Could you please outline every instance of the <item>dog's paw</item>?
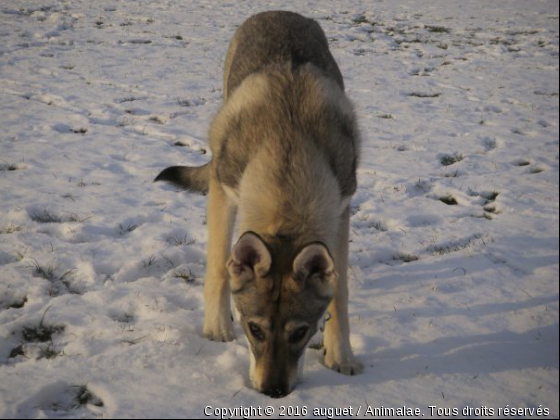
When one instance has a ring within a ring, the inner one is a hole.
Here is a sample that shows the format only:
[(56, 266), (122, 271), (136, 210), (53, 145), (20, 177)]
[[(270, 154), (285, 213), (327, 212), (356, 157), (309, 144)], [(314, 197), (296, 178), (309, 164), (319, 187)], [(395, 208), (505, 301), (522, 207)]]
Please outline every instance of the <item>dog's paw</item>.
[(341, 361), (334, 360), (334, 358), (329, 358), (328, 352), (325, 356), (325, 365), (329, 368), (335, 371), (344, 375), (351, 376), (357, 375), (363, 372), (363, 365), (353, 357), (347, 358), (345, 360)]
[(231, 319), (227, 319), (222, 322), (205, 322), (203, 330), (204, 337), (211, 341), (220, 342), (229, 342), (235, 340), (235, 335)]

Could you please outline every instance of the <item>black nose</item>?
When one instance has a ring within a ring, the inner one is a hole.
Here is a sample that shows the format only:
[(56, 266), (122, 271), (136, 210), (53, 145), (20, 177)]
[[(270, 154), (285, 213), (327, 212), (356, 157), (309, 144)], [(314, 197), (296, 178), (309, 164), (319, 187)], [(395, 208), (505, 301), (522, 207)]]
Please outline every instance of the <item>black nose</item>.
[(282, 398), (286, 396), (290, 393), (288, 389), (278, 388), (280, 387), (276, 387), (272, 388), (268, 388), (263, 391), (262, 392), (266, 395), (272, 398), (279, 399), (277, 398)]

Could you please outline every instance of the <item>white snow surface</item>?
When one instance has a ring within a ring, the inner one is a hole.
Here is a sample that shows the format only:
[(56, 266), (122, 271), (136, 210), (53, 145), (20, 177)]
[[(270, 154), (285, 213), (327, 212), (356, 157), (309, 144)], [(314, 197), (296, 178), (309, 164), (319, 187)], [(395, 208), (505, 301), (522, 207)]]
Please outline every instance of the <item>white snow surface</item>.
[[(536, 419), (539, 407), (559, 417), (559, 9), (557, 1), (495, 0), (265, 1), (189, 0), (1, 0), (0, 5), (0, 418), (204, 417), (204, 408), (273, 407), (278, 419), (281, 407), (308, 408), (306, 417), (314, 417), (314, 408), (351, 407), (363, 417), (367, 407), (418, 407), (427, 419), (434, 416), (429, 407), (458, 408), (460, 418), (464, 407), (508, 408), (531, 409), (512, 417)], [(308, 349), (304, 377), (290, 396), (275, 401), (251, 389), (248, 376), (249, 350), (238, 324), (234, 343), (212, 343), (201, 337), (207, 233), (205, 223), (206, 198), (151, 181), (162, 169), (175, 164), (199, 165), (208, 161), (206, 133), (222, 102), (222, 67), (228, 43), (236, 28), (253, 13), (274, 9), (294, 10), (318, 20), (326, 32), (358, 114), (364, 141), (358, 191), (352, 201), (350, 274), (352, 346), (366, 368), (361, 376), (345, 377), (323, 367), (320, 351)]]

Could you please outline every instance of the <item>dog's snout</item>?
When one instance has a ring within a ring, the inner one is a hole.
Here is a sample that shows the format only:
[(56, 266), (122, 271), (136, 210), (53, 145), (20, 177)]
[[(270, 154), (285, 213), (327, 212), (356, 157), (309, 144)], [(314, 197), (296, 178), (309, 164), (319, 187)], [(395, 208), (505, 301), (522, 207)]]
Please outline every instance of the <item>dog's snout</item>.
[(264, 394), (272, 398), (279, 399), (277, 398), (282, 398), (286, 396), (290, 393), (289, 389), (281, 387), (271, 387), (273, 388), (268, 388), (263, 391)]

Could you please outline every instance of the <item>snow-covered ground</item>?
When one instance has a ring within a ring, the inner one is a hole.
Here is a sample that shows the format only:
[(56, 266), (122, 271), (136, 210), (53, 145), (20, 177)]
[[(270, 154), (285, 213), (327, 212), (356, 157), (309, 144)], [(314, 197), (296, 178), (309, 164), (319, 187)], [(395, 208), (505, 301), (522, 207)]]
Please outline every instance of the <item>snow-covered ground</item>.
[[(2, 0), (0, 12), (0, 417), (203, 417), (205, 407), (273, 407), (278, 418), (280, 406), (306, 408), (351, 407), (363, 417), (366, 407), (412, 407), (431, 418), (430, 405), (442, 408), (487, 407), (536, 409), (518, 417), (537, 417), (539, 407), (559, 416), (559, 10), (557, 1), (495, 0), (266, 1), (182, 0)], [(151, 182), (160, 170), (172, 164), (201, 164), (207, 161), (206, 131), (222, 100), (221, 71), (228, 42), (239, 23), (252, 14), (266, 9), (291, 9), (317, 19), (326, 31), (358, 111), (364, 140), (358, 192), (353, 200), (350, 301), (353, 349), (366, 367), (362, 376), (345, 377), (323, 368), (318, 350), (308, 350), (304, 379), (289, 397), (273, 401), (249, 388), (248, 349), (238, 325), (238, 340), (227, 344), (208, 342), (201, 336), (206, 243), (205, 198)]]

